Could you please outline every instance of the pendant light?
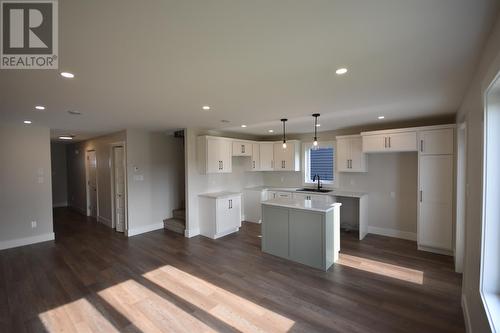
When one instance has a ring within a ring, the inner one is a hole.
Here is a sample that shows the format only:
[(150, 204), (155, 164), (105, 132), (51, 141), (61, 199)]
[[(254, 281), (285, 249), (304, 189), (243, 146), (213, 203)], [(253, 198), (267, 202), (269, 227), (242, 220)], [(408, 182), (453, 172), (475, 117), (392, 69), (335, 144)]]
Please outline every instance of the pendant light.
[(288, 119), (283, 118), (283, 119), (279, 120), (283, 123), (283, 149), (286, 149), (287, 146), (286, 141), (286, 126), (285, 124)]
[(318, 122), (318, 117), (321, 115), (318, 113), (316, 113), (312, 115), (314, 118), (314, 135), (313, 146), (316, 147), (318, 146), (317, 132)]

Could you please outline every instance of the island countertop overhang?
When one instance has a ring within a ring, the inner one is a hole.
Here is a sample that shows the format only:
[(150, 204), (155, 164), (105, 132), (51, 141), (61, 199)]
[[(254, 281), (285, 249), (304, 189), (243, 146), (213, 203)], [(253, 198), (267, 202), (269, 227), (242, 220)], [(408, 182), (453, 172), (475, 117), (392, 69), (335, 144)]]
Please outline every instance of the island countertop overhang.
[(269, 200), (262, 202), (262, 205), (276, 206), (280, 207), (291, 208), (310, 211), (321, 212), (325, 213), (329, 211), (334, 209), (337, 205), (339, 207), (343, 204), (339, 203), (326, 203), (322, 201), (311, 200), (297, 199), (278, 198)]

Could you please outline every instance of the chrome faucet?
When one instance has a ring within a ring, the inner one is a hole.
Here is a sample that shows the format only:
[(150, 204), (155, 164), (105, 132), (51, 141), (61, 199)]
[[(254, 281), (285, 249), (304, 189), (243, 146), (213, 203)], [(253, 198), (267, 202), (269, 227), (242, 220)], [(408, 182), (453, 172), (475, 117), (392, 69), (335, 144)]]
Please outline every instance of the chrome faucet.
[(320, 179), (320, 176), (317, 174), (313, 176), (313, 181), (314, 183), (317, 179), (317, 186), (318, 192), (322, 187)]

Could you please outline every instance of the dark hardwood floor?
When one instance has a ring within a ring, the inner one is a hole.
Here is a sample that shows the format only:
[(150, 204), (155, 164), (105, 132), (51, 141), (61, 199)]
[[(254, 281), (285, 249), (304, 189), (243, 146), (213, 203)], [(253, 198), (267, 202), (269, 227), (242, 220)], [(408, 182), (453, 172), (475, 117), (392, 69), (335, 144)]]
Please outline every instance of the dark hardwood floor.
[(56, 209), (55, 216), (56, 241), (0, 251), (0, 332), (204, 332), (208, 331), (297, 332), (464, 332), (464, 325), (460, 303), (461, 276), (453, 272), (453, 258), (417, 251), (415, 242), (369, 235), (361, 243), (351, 234), (342, 233), (341, 260), (326, 273), (264, 254), (260, 250), (260, 225), (245, 223), (240, 232), (215, 241), (201, 237), (189, 239), (168, 231), (161, 230), (128, 238), (67, 209)]

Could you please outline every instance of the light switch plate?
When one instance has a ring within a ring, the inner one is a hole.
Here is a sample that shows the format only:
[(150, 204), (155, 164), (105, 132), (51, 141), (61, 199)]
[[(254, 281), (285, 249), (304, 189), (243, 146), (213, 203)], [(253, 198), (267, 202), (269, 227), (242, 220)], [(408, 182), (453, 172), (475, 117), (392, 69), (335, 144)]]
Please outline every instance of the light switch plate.
[(37, 221), (31, 221), (31, 226), (32, 228), (36, 228), (37, 226)]

